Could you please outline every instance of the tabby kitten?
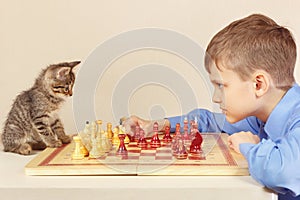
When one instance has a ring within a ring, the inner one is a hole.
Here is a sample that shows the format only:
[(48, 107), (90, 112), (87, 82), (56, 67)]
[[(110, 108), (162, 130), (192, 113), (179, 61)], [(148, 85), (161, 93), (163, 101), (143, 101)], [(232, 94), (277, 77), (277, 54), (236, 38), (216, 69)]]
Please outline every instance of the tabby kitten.
[(5, 123), (2, 138), (3, 145), (6, 152), (13, 152), (25, 155), (31, 154), (32, 149), (41, 150), (47, 147), (60, 147), (64, 143), (69, 143), (71, 140), (70, 136), (66, 135), (64, 131), (63, 125), (56, 112), (57, 112), (65, 97), (72, 96), (72, 90), (75, 79), (73, 68), (81, 62), (76, 60), (76, 62), (62, 63), (51, 65), (43, 70), (37, 78), (33, 87), (17, 96), (8, 115), (7, 119)]

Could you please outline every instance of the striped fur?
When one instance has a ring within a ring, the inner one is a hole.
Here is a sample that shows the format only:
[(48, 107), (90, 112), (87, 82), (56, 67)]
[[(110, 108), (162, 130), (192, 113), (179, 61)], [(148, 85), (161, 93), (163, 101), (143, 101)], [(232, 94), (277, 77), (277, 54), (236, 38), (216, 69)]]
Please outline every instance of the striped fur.
[(81, 62), (76, 62), (62, 63), (51, 65), (42, 71), (36, 80), (32, 88), (19, 94), (16, 98), (9, 113), (4, 126), (3, 134), (1, 135), (4, 148), (4, 151), (18, 153), (23, 155), (27, 155), (31, 153), (32, 149), (43, 149), (47, 147), (58, 147), (62, 145), (62, 143), (69, 143), (71, 140), (69, 136), (65, 134), (63, 125), (57, 114), (60, 106), (64, 101), (64, 97), (72, 96), (72, 91), (75, 80), (75, 75), (72, 69)]

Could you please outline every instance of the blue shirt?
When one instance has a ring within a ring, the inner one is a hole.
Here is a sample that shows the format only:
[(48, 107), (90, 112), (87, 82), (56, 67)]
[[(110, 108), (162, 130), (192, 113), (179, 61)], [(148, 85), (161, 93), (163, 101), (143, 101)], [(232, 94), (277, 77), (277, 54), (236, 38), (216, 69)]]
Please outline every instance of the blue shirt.
[[(300, 199), (300, 87), (296, 83), (292, 88), (290, 88), (281, 100), (272, 111), (266, 123), (264, 123), (255, 117), (249, 117), (234, 124), (227, 123), (224, 115), (219, 113), (215, 113), (202, 109), (196, 109), (184, 116), (170, 117), (169, 119), (173, 131), (176, 123), (183, 123), (185, 116), (189, 120), (197, 118), (199, 129), (202, 132), (225, 132), (229, 134), (242, 131), (249, 131), (259, 136), (262, 141), (258, 144), (252, 144), (246, 143), (240, 144), (240, 151), (248, 161), (249, 171), (252, 177), (261, 184), (279, 193), (279, 199)], [(298, 197), (292, 198), (298, 195)]]

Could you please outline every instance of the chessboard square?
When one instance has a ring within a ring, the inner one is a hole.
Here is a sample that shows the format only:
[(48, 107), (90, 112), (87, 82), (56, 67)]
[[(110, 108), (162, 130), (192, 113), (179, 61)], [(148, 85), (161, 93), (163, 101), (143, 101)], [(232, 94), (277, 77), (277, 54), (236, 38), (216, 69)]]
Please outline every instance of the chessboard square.
[(152, 149), (146, 148), (148, 149), (141, 149), (141, 153), (156, 153), (157, 149)]
[(141, 150), (139, 149), (127, 149), (128, 151), (128, 153), (135, 153), (140, 154)]
[(135, 155), (124, 155), (123, 157), (122, 155), (122, 160), (139, 160), (139, 157), (141, 156)]
[(160, 153), (168, 154), (172, 154), (172, 150), (170, 149), (159, 149), (158, 148), (157, 153), (162, 154)]
[(147, 163), (151, 163), (155, 161), (155, 155), (153, 156), (145, 156), (141, 155), (139, 158), (139, 163), (143, 163), (143, 164)]
[(126, 146), (129, 148), (138, 148), (138, 147), (137, 143), (130, 143)]
[(141, 151), (140, 156), (152, 157), (156, 156), (156, 153), (154, 152), (142, 152)]
[(172, 155), (166, 156), (157, 155), (156, 157), (155, 155), (155, 160), (172, 160), (173, 156), (172, 158)]
[(188, 159), (191, 160), (206, 160), (206, 157), (204, 156), (189, 156)]

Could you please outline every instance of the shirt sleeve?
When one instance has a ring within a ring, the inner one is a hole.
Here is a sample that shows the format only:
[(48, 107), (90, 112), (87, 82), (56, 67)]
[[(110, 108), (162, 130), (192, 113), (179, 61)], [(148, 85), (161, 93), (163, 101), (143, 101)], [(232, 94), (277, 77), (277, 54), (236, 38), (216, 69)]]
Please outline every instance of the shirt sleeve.
[(240, 144), (240, 149), (242, 154), (244, 155), (248, 162), (249, 167), (249, 171), (252, 177), (259, 182), (264, 185), (280, 193), (290, 193), (295, 196), (300, 194), (300, 130), (300, 126), (288, 132), (285, 136), (273, 141), (270, 139), (263, 139), (260, 143), (256, 145), (250, 144)]
[(169, 122), (170, 120), (171, 128), (171, 132), (174, 132), (175, 130), (176, 123), (180, 123), (182, 127), (184, 119), (187, 117), (188, 121), (193, 120), (197, 120), (198, 124), (199, 131), (202, 132), (225, 132), (229, 134), (232, 134), (236, 132), (245, 131), (249, 131), (255, 134), (258, 134), (260, 125), (261, 122), (255, 117), (249, 117), (234, 124), (230, 124), (226, 119), (225, 115), (221, 113), (217, 113), (211, 112), (205, 109), (196, 109), (185, 115), (172, 117), (168, 117)]

